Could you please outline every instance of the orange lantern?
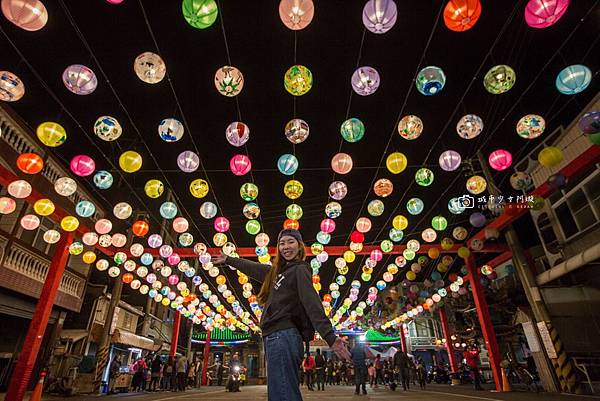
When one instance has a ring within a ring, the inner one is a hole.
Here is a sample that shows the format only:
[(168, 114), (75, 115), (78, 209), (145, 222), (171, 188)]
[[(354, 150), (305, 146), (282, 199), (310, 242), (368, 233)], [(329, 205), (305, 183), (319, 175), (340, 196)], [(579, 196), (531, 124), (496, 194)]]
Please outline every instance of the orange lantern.
[(436, 259), (439, 257), (440, 253), (439, 249), (437, 248), (430, 248), (428, 251), (428, 256), (432, 259)]
[(323, 296), (323, 300), (326, 302), (330, 303), (332, 300), (333, 299), (331, 295), (330, 294), (326, 294)]
[(315, 284), (319, 284), (320, 282), (320, 276), (318, 275), (313, 275), (312, 278), (312, 283)]
[(300, 225), (298, 220), (291, 219), (287, 219), (284, 221), (283, 228), (286, 229), (290, 229), (299, 230)]
[(149, 225), (146, 221), (140, 220), (138, 220), (133, 223), (132, 228), (133, 234), (141, 237), (146, 235), (149, 231)]
[(134, 277), (132, 273), (124, 273), (122, 277), (122, 281), (127, 284), (131, 283), (133, 281)]
[(249, 303), (255, 303), (257, 301), (257, 297), (255, 295), (251, 295), (248, 299)]
[(447, 27), (452, 31), (461, 32), (471, 29), (476, 23), (480, 16), (482, 11), (480, 0), (450, 0), (447, 4), (444, 11), (444, 21)]
[(16, 162), (17, 166), (23, 173), (30, 174), (35, 174), (40, 172), (44, 166), (43, 159), (38, 155), (34, 153), (24, 153), (19, 155)]

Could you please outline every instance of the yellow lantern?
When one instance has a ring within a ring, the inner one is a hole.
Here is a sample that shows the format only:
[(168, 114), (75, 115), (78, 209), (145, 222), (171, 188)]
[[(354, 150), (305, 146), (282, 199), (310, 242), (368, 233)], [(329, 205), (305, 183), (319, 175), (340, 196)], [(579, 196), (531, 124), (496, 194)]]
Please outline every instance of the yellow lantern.
[(346, 251), (345, 251), (343, 255), (344, 260), (348, 263), (352, 263), (355, 260), (356, 256), (354, 252), (350, 250)]
[(562, 162), (564, 158), (563, 153), (560, 148), (550, 146), (541, 150), (538, 156), (538, 160), (541, 165), (548, 168), (556, 166)]
[(235, 296), (231, 295), (226, 298), (226, 299), (229, 304), (231, 304), (236, 301), (236, 300)]
[(55, 210), (55, 206), (53, 202), (51, 200), (47, 199), (40, 199), (35, 202), (33, 207), (35, 212), (36, 213), (41, 216), (48, 216), (52, 214)]
[(221, 247), (227, 243), (228, 239), (226, 235), (223, 233), (216, 233), (213, 237), (213, 242), (217, 247)]
[(284, 194), (290, 199), (294, 200), (298, 198), (302, 195), (303, 191), (303, 186), (300, 181), (294, 180), (289, 180), (284, 186)]
[(133, 173), (137, 171), (141, 168), (143, 160), (141, 155), (139, 153), (129, 150), (131, 151), (125, 151), (119, 158), (119, 165), (121, 169), (125, 172), (129, 173)]
[(453, 247), (454, 243), (454, 242), (452, 239), (448, 238), (443, 238), (441, 242), (441, 246), (443, 250), (449, 250)]
[(258, 257), (259, 262), (265, 264), (270, 261), (270, 256), (269, 254), (265, 254)]
[(460, 247), (457, 252), (459, 257), (463, 258), (468, 258), (470, 255), (470, 250), (466, 247)]
[(69, 232), (75, 231), (79, 226), (79, 222), (77, 218), (73, 216), (66, 216), (61, 220), (60, 225), (63, 230)]
[(49, 147), (56, 147), (62, 145), (66, 141), (67, 137), (65, 129), (61, 125), (57, 123), (51, 122), (44, 122), (37, 127), (36, 133), (39, 140), (45, 145)]
[(164, 306), (168, 306), (170, 303), (170, 299), (168, 298), (164, 298), (161, 300), (161, 304)]
[(416, 274), (411, 270), (410, 270), (406, 272), (406, 279), (410, 281), (414, 281), (416, 278)]
[(485, 191), (487, 187), (487, 183), (485, 179), (481, 176), (477, 175), (474, 175), (469, 178), (466, 183), (466, 188), (468, 192), (474, 195), (480, 194)]
[(402, 215), (398, 215), (393, 218), (392, 224), (395, 229), (399, 230), (403, 230), (407, 228), (408, 226), (408, 222), (407, 218)]
[(398, 174), (405, 170), (407, 166), (407, 160), (406, 156), (402, 153), (398, 152), (393, 152), (387, 157), (386, 162), (386, 166), (389, 171), (393, 174)]
[(216, 280), (217, 284), (221, 285), (225, 284), (226, 280), (226, 277), (224, 275), (220, 275), (216, 277)]
[(209, 190), (209, 186), (207, 182), (205, 180), (201, 179), (196, 179), (191, 182), (189, 188), (192, 195), (197, 198), (202, 198), (206, 196), (208, 194)]
[(369, 275), (373, 273), (373, 268), (366, 265), (365, 264), (362, 268), (363, 273), (365, 274), (369, 274)]
[(242, 285), (246, 284), (248, 281), (248, 276), (241, 274), (240, 276), (239, 274), (238, 281), (241, 286)]
[(82, 256), (82, 258), (83, 262), (89, 264), (94, 263), (96, 259), (96, 255), (94, 252), (90, 251), (86, 251)]
[(147, 181), (145, 185), (144, 190), (147, 196), (154, 199), (159, 197), (163, 194), (164, 190), (164, 185), (160, 180), (156, 179), (151, 179)]
[(395, 264), (391, 264), (387, 266), (387, 271), (393, 275), (397, 274), (398, 272), (398, 268)]

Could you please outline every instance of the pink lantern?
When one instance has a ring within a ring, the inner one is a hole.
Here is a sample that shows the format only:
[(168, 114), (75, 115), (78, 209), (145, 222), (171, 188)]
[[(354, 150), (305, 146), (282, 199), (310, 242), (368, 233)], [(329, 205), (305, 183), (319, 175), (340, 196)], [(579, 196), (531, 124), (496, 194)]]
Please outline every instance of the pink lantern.
[(39, 227), (40, 223), (40, 219), (36, 215), (30, 214), (24, 215), (21, 219), (20, 223), (23, 229), (28, 230), (33, 230)]
[(365, 233), (369, 231), (370, 231), (372, 225), (371, 220), (365, 217), (362, 217), (357, 220), (356, 225), (357, 230), (361, 233)]
[(183, 217), (177, 217), (173, 222), (172, 224), (174, 231), (178, 233), (182, 233), (187, 231), (189, 227), (189, 224), (187, 220)]
[(165, 258), (166, 258), (170, 257), (173, 253), (173, 248), (169, 245), (162, 245), (159, 250), (159, 255)]
[(16, 203), (12, 198), (6, 197), (0, 197), (0, 214), (9, 214), (16, 210)]
[(172, 253), (167, 259), (168, 263), (172, 266), (177, 265), (181, 260), (180, 256), (176, 253)]
[(378, 262), (382, 260), (383, 255), (382, 251), (378, 249), (373, 249), (370, 254), (370, 258), (375, 261)]
[(437, 234), (434, 229), (430, 228), (426, 228), (422, 233), (422, 239), (427, 242), (431, 242), (430, 243), (435, 241), (437, 237)]
[(353, 166), (352, 158), (348, 154), (344, 153), (338, 153), (332, 158), (331, 163), (332, 168), (336, 173), (341, 174), (346, 174), (350, 172)]
[(71, 160), (70, 164), (70, 168), (73, 173), (79, 176), (85, 177), (90, 175), (94, 172), (95, 168), (95, 164), (94, 160), (90, 157), (86, 155), (77, 155)]
[(19, 199), (23, 199), (29, 197), (32, 192), (32, 187), (27, 181), (23, 180), (15, 180), (9, 184), (7, 190), (9, 194), (15, 198)]
[(251, 162), (248, 156), (239, 154), (232, 157), (230, 161), (230, 168), (233, 174), (237, 176), (242, 176), (248, 173), (251, 169)]
[(112, 229), (112, 223), (110, 220), (106, 219), (99, 219), (95, 224), (94, 228), (97, 233), (102, 235), (104, 234), (108, 234)]
[(453, 150), (447, 150), (442, 153), (439, 158), (439, 164), (441, 168), (445, 171), (454, 171), (460, 167), (461, 161), (461, 157), (459, 153)]
[(48, 21), (48, 13), (43, 3), (38, 0), (3, 0), (1, 4), (2, 11), (5, 17), (14, 24), (23, 29), (29, 31), (36, 31), (42, 29)]
[(555, 24), (565, 13), (569, 4), (569, 0), (530, 0), (526, 6), (525, 11), (525, 20), (528, 25), (534, 28), (545, 28)]
[(125, 0), (107, 0), (108, 3), (118, 5), (116, 4), (120, 4)]
[(216, 218), (214, 223), (214, 227), (217, 232), (223, 233), (229, 230), (230, 224), (228, 219), (224, 217), (220, 217)]
[(314, 14), (314, 5), (312, 0), (281, 0), (279, 7), (279, 14), (282, 21), (290, 30), (300, 30), (309, 25), (313, 18)]
[(179, 277), (177, 275), (173, 274), (168, 277), (168, 281), (170, 285), (175, 285), (179, 283)]
[(322, 231), (328, 234), (332, 233), (335, 230), (336, 226), (334, 220), (327, 218), (321, 221), (320, 225), (321, 231)]
[(496, 170), (501, 171), (506, 169), (510, 167), (512, 163), (512, 157), (511, 153), (503, 149), (499, 149), (492, 152), (489, 156), (488, 160), (491, 167)]

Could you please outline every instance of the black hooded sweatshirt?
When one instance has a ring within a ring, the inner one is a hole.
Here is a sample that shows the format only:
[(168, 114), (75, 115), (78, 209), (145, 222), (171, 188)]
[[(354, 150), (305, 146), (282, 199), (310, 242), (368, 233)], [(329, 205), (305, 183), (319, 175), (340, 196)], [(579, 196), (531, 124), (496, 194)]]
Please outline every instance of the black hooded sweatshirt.
[[(335, 342), (336, 338), (333, 328), (325, 313), (319, 296), (313, 287), (311, 272), (308, 263), (301, 261), (291, 261), (281, 266), (267, 301), (264, 306), (260, 326), (264, 337), (276, 331), (291, 328), (301, 329), (306, 326), (304, 320), (308, 317), (313, 326), (330, 346)], [(232, 266), (249, 276), (262, 283), (268, 271), (270, 266), (240, 258), (234, 258), (227, 256), (225, 263)]]

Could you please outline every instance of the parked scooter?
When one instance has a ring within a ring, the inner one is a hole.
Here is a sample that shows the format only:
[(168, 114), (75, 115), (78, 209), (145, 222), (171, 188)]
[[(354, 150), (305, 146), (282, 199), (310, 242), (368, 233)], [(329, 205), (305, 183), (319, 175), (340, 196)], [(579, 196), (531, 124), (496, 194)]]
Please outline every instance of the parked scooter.
[(446, 383), (450, 383), (450, 377), (448, 369), (444, 365), (439, 365), (436, 367), (432, 367), (428, 373), (427, 381), (430, 383), (434, 382), (438, 384)]

